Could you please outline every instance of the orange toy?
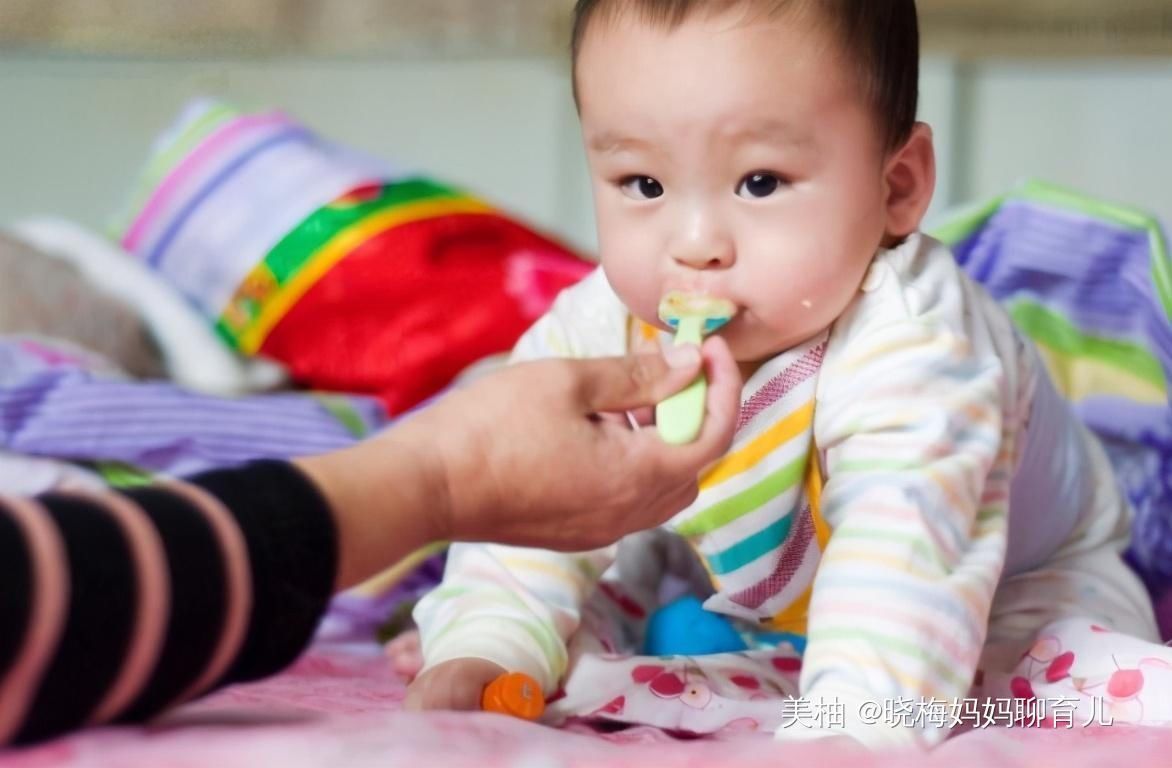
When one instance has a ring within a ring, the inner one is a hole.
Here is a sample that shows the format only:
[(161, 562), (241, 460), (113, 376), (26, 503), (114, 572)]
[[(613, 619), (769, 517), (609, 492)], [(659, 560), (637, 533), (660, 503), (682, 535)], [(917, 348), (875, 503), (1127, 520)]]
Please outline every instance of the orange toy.
[(484, 689), (481, 705), (484, 711), (498, 713), (533, 721), (541, 717), (545, 708), (545, 702), (540, 687), (534, 679), (522, 673), (511, 673), (501, 675)]

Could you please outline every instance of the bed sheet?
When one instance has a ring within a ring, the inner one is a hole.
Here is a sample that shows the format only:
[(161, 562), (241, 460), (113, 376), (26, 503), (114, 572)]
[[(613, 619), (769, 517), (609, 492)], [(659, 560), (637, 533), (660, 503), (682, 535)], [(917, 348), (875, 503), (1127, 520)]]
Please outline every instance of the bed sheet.
[(1068, 731), (1043, 729), (978, 729), (956, 736), (932, 753), (874, 755), (839, 745), (817, 744), (781, 747), (766, 736), (735, 733), (704, 739), (676, 738), (654, 728), (638, 727), (607, 733), (578, 725), (559, 730), (488, 714), (410, 713), (401, 711), (405, 683), (391, 672), (377, 644), (318, 643), (287, 671), (260, 683), (234, 687), (175, 711), (149, 726), (98, 729), (32, 748), (0, 755), (2, 768), (78, 768), (94, 766), (129, 768), (184, 768), (209, 765), (215, 768), (341, 766), (353, 768), (417, 765), (542, 768), (581, 766), (756, 766), (815, 765), (827, 768), (895, 768), (995, 766), (1026, 768), (1049, 766), (1100, 768), (1105, 765), (1165, 766), (1172, 747), (1172, 730), (1117, 726)]

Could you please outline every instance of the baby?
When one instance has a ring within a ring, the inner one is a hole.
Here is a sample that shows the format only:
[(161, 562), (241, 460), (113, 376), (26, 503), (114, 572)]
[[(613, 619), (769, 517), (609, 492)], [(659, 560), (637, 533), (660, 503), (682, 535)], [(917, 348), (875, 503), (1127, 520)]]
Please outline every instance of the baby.
[[(1009, 673), (1041, 632), (1061, 632), (1063, 620), (1077, 617), (1148, 641), (1158, 639), (1150, 600), (1119, 555), (1128, 542), (1130, 514), (1103, 451), (1055, 392), (1033, 348), (1017, 334), (1005, 312), (960, 270), (947, 249), (918, 231), (935, 188), (934, 148), (930, 127), (917, 122), (918, 22), (913, 0), (578, 0), (574, 41), (574, 82), (596, 205), (602, 268), (568, 292), (518, 344), (515, 359), (625, 354), (668, 339), (656, 309), (663, 295), (678, 289), (731, 300), (739, 312), (721, 332), (746, 376), (738, 434), (728, 454), (701, 478), (701, 495), (666, 526), (695, 550), (712, 586), (704, 606), (739, 623), (801, 639), (800, 697), (845, 703), (846, 723), (833, 730), (781, 728), (783, 740), (845, 734), (865, 744), (936, 744), (946, 728), (873, 726), (856, 717), (862, 702), (964, 698), (981, 676)], [(601, 575), (615, 562), (615, 548), (575, 555), (484, 545), (454, 545), (443, 584), (416, 608), (425, 665), (410, 694), (424, 707), (474, 708), (479, 690), (503, 671), (528, 673), (553, 694), (571, 663), (567, 648)]]

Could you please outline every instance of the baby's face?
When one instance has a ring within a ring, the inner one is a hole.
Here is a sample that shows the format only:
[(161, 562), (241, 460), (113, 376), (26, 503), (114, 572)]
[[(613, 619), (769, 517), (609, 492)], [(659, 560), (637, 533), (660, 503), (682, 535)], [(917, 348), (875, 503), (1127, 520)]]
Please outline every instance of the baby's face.
[(657, 304), (672, 289), (699, 290), (734, 301), (739, 316), (722, 332), (740, 362), (757, 362), (804, 341), (828, 327), (852, 300), (885, 233), (884, 153), (876, 125), (856, 83), (828, 36), (800, 19), (744, 21), (743, 11), (706, 18), (699, 14), (674, 30), (652, 27), (630, 16), (596, 23), (584, 39), (577, 70), (582, 125), (593, 182), (602, 263), (611, 285), (639, 319), (658, 325)]

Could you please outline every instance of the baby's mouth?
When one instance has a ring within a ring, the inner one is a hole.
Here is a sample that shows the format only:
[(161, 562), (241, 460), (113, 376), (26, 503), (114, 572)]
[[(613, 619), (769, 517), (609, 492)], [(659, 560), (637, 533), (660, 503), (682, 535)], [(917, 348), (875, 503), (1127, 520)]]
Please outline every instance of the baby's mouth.
[(660, 302), (658, 312), (659, 319), (670, 328), (681, 329), (687, 326), (695, 326), (703, 336), (716, 332), (732, 321), (739, 311), (737, 305), (730, 300), (699, 292), (669, 291)]

